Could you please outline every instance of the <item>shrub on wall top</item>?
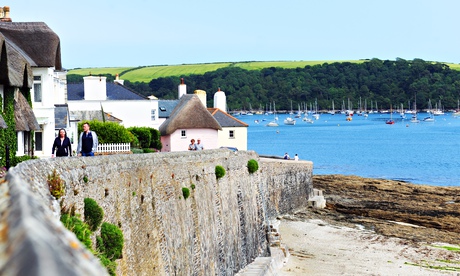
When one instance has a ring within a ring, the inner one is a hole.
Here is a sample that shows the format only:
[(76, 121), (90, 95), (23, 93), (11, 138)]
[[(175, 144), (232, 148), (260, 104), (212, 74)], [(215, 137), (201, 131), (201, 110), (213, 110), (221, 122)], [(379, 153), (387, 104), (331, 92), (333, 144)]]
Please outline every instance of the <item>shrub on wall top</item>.
[(61, 179), (59, 174), (56, 171), (56, 169), (54, 169), (52, 174), (48, 175), (47, 178), (47, 182), (51, 195), (58, 199), (64, 195), (65, 193), (65, 184), (64, 180)]
[(259, 167), (257, 161), (253, 159), (252, 159), (248, 161), (247, 165), (249, 173), (251, 173), (251, 174), (257, 171)]
[(219, 179), (223, 177), (223, 175), (224, 177), (226, 172), (225, 170), (222, 166), (218, 165), (215, 168), (215, 170), (216, 178)]
[(122, 252), (124, 241), (123, 234), (121, 230), (115, 225), (108, 223), (104, 222), (101, 227), (101, 235), (100, 235), (105, 255), (107, 258), (113, 261), (122, 257)]
[(98, 205), (96, 201), (90, 198), (85, 198), (84, 201), (84, 217), (85, 221), (93, 232), (94, 231), (100, 226), (104, 215), (103, 209)]

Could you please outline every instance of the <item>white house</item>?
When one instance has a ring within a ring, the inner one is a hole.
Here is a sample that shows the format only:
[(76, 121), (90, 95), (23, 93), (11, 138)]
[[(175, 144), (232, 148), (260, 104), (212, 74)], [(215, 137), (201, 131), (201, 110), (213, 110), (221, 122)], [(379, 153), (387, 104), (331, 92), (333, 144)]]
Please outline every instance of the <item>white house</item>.
[(240, 150), (247, 150), (247, 132), (248, 124), (245, 123), (239, 120), (227, 113), (223, 111), (218, 108), (208, 108), (208, 110), (211, 114), (218, 122), (221, 125), (222, 129), (218, 131), (218, 143), (219, 147), (234, 147)]
[(83, 83), (67, 83), (67, 102), (69, 109), (71, 118), (78, 120), (91, 120), (95, 118), (94, 114), (99, 115), (103, 111), (107, 117), (114, 118), (124, 126), (128, 128), (133, 126), (159, 128), (160, 124), (158, 113), (158, 100), (155, 96), (145, 97), (139, 94), (123, 85), (123, 81), (117, 78), (114, 82), (106, 82), (107, 77), (99, 76), (86, 76)]
[[(62, 71), (60, 45), (59, 37), (43, 22), (12, 22), (9, 16), (9, 7), (4, 7), (5, 13), (0, 23), (0, 39), (2, 47), (2, 71), (3, 85), (1, 90), (12, 91), (11, 87), (17, 87), (15, 93), (15, 115), (16, 119), (17, 147), (16, 156), (33, 155), (40, 157), (51, 155), (51, 148), (55, 135), (55, 128), (54, 105), (56, 99), (63, 100), (65, 93), (65, 80), (66, 72)], [(30, 92), (33, 111), (30, 115), (28, 104), (25, 104), (22, 94), (26, 95)], [(33, 130), (34, 137), (30, 137)]]

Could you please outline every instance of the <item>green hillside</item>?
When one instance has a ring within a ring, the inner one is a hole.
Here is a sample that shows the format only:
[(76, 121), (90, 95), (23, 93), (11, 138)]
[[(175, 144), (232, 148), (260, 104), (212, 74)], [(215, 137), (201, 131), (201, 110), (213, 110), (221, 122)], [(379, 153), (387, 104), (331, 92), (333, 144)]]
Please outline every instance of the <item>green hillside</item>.
[[(331, 60), (327, 61), (264, 61), (232, 62), (213, 63), (193, 64), (171, 65), (163, 65), (136, 67), (113, 67), (91, 68), (79, 68), (69, 70), (68, 74), (84, 75), (85, 76), (90, 74), (94, 75), (105, 74), (109, 74), (114, 75), (119, 74), (121, 79), (128, 80), (132, 82), (143, 82), (147, 83), (154, 79), (173, 76), (186, 76), (194, 74), (200, 75), (209, 72), (214, 71), (220, 68), (229, 67), (239, 67), (248, 70), (260, 70), (264, 68), (277, 67), (288, 69), (315, 65), (327, 63), (341, 62), (362, 63), (368, 60)], [(446, 63), (449, 67), (455, 70), (460, 70), (460, 64), (456, 64)]]
[(109, 74), (113, 75), (120, 74), (125, 71), (133, 68), (135, 67), (104, 67), (100, 68), (81, 68), (73, 69), (69, 70), (68, 74), (73, 74), (86, 76), (90, 75)]

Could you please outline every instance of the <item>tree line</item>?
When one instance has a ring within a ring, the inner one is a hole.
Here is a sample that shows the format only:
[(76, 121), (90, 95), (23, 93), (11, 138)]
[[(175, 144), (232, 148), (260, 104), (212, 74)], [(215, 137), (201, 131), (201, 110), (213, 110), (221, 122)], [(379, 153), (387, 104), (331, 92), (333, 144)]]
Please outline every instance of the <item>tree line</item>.
[[(330, 109), (334, 100), (336, 109), (343, 102), (353, 102), (353, 108), (357, 110), (360, 99), (368, 103), (368, 110), (370, 101), (378, 103), (379, 108), (388, 109), (392, 108), (397, 109), (402, 104), (407, 108), (413, 108), (412, 104), (416, 101), (418, 110), (427, 108), (429, 99), (433, 103), (441, 102), (444, 109), (453, 109), (457, 108), (460, 95), (460, 71), (450, 69), (446, 64), (426, 61), (421, 59), (407, 60), (399, 58), (393, 61), (374, 59), (368, 60), (362, 63), (337, 62), (292, 69), (278, 68), (273, 67), (260, 70), (247, 70), (236, 67), (227, 67), (200, 75), (190, 75), (184, 77), (189, 94), (198, 89), (207, 91), (208, 106), (212, 106), (213, 95), (219, 88), (226, 93), (228, 109), (232, 110), (249, 109), (266, 109), (270, 103), (276, 102), (276, 110), (291, 110), (291, 102), (295, 110), (299, 104), (303, 106), (308, 103), (317, 102), (319, 109)], [(171, 76), (162, 78), (152, 79), (149, 83), (133, 82), (125, 81), (125, 85), (141, 94), (147, 96), (152, 94), (161, 99), (176, 99), (180, 77)]]

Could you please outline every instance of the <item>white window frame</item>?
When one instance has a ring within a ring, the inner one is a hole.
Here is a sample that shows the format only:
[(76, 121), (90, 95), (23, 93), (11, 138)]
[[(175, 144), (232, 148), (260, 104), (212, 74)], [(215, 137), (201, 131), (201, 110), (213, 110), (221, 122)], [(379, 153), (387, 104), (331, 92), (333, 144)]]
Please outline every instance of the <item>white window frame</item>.
[(183, 139), (187, 138), (187, 135), (186, 130), (181, 130), (181, 138)]
[(235, 139), (235, 130), (229, 130), (229, 139)]
[(156, 121), (156, 109), (152, 109), (151, 112), (151, 121)]
[[(39, 103), (41, 103), (43, 100), (43, 93), (42, 76), (40, 75), (36, 76), (33, 76), (33, 101)], [(40, 97), (38, 101), (37, 100), (36, 86), (40, 88), (40, 93), (39, 95)]]

